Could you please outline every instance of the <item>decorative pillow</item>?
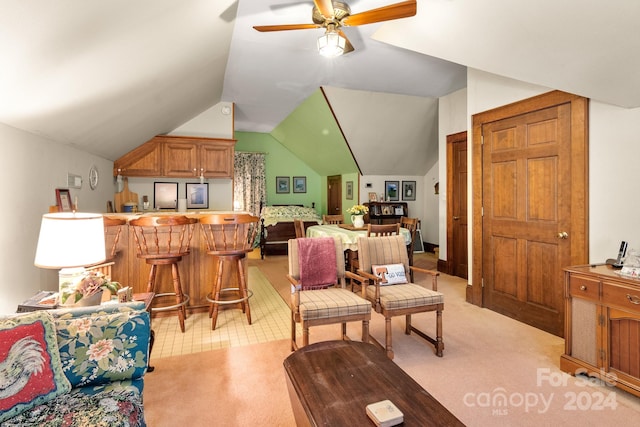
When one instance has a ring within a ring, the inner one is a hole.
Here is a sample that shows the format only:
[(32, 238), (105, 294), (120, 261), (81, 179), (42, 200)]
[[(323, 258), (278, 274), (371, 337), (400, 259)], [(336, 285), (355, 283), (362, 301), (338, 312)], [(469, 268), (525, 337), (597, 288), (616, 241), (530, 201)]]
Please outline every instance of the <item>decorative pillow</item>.
[(65, 374), (73, 386), (97, 385), (113, 381), (139, 378), (143, 376), (147, 367), (150, 331), (149, 313), (145, 311), (132, 311), (107, 314), (97, 313), (82, 317), (73, 317), (69, 314), (55, 319), (61, 361)]
[(380, 286), (408, 283), (405, 273), (404, 266), (403, 264), (389, 264), (387, 265), (372, 265), (372, 273), (378, 277), (383, 278), (380, 282)]
[(63, 372), (58, 350), (54, 325), (51, 316), (45, 311), (36, 311), (31, 313), (8, 317), (0, 318), (0, 423), (35, 406), (45, 403), (59, 395), (71, 391), (71, 386)]

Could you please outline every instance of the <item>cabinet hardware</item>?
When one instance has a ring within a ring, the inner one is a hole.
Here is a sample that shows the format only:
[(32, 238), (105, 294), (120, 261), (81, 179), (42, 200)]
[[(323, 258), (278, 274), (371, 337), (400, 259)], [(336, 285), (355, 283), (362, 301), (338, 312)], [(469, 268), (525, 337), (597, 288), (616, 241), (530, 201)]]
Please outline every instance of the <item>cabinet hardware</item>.
[(635, 295), (626, 294), (626, 296), (629, 302), (636, 305), (640, 305), (640, 297), (639, 297)]
[(557, 233), (557, 237), (560, 239), (567, 239), (568, 237), (568, 233), (564, 231)]
[(587, 289), (588, 288), (584, 285), (581, 285), (579, 289), (582, 291), (586, 291)]

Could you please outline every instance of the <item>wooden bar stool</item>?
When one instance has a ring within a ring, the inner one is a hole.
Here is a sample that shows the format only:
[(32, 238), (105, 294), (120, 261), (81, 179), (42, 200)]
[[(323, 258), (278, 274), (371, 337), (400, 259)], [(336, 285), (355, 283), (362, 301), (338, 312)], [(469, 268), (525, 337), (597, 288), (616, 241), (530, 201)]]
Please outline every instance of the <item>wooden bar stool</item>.
[[(151, 266), (147, 288), (147, 292), (155, 292), (155, 298), (169, 296), (175, 296), (175, 304), (166, 306), (152, 308), (152, 311), (164, 311), (177, 309), (181, 331), (185, 331), (184, 322), (186, 318), (186, 305), (191, 297), (183, 292), (178, 267), (178, 263), (182, 258), (190, 253), (190, 242), (193, 234), (194, 224), (199, 220), (182, 216), (168, 216), (144, 216), (129, 222), (132, 227), (137, 250), (137, 256)], [(156, 274), (158, 265), (171, 265), (174, 292), (166, 293), (156, 293)]]
[[(214, 214), (202, 217), (199, 221), (206, 244), (208, 254), (216, 258), (218, 262), (216, 278), (212, 291), (206, 298), (210, 302), (209, 315), (212, 319), (212, 330), (215, 329), (220, 305), (229, 304), (240, 304), (243, 311), (246, 315), (248, 324), (251, 324), (251, 318), (249, 300), (253, 293), (248, 289), (242, 260), (255, 248), (256, 235), (258, 230), (259, 218), (248, 214)], [(238, 286), (226, 286), (222, 285), (225, 264), (237, 268)], [(223, 299), (222, 294), (226, 292), (235, 292), (237, 296), (233, 299)]]

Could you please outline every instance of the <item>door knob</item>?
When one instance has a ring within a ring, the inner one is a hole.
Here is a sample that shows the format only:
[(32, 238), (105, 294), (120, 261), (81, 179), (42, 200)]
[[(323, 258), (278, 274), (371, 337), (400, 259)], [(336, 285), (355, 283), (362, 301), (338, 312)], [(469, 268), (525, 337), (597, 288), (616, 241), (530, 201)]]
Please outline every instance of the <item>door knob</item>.
[(568, 233), (564, 231), (557, 233), (557, 237), (560, 239), (567, 239), (568, 237)]
[(458, 220), (461, 218), (458, 216), (453, 216), (453, 220)]

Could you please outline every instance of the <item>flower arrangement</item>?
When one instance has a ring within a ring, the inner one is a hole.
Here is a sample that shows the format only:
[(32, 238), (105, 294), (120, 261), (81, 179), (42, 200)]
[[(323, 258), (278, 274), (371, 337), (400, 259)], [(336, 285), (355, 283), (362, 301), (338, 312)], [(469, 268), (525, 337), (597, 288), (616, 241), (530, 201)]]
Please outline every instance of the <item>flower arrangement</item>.
[(364, 215), (368, 213), (368, 207), (363, 205), (355, 205), (348, 209), (347, 208), (347, 212), (353, 215)]
[(112, 295), (116, 294), (121, 285), (117, 282), (112, 282), (111, 278), (98, 271), (92, 270), (87, 272), (77, 285), (75, 289), (68, 293), (64, 292), (61, 295), (61, 300), (62, 304), (72, 304), (77, 303), (84, 298), (88, 298), (101, 292), (104, 290), (108, 290)]

